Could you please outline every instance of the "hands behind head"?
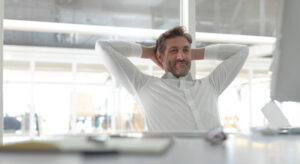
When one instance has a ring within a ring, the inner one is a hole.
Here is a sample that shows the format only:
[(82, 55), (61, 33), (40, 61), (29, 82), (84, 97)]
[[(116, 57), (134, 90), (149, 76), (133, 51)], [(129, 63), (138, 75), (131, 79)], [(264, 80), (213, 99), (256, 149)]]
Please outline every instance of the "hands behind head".
[(164, 69), (162, 64), (157, 57), (159, 54), (157, 56), (156, 47), (154, 46), (142, 46), (143, 51), (142, 58), (151, 59), (156, 65), (162, 69)]
[(154, 55), (151, 55), (153, 56), (149, 58), (159, 67), (164, 70), (162, 63), (159, 61), (158, 56), (159, 55), (161, 54), (158, 54), (157, 49), (154, 45), (153, 47), (154, 53)]

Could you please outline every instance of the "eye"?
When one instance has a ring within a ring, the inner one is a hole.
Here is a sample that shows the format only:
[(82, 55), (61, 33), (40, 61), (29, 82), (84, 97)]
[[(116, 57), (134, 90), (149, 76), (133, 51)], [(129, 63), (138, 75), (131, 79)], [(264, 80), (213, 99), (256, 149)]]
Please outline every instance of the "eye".
[(187, 49), (183, 49), (183, 51), (184, 53), (188, 53), (189, 51), (189, 49), (185, 48)]
[(176, 54), (177, 53), (177, 49), (173, 49), (170, 51), (172, 54)]

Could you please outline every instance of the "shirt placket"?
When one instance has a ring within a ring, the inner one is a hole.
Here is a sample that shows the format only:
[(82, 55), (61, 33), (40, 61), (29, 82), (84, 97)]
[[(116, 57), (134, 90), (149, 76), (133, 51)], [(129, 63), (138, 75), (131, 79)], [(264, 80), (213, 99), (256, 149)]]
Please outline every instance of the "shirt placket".
[(186, 86), (186, 80), (182, 78), (180, 78), (180, 88), (183, 90), (185, 97), (186, 100), (190, 110), (191, 110), (193, 117), (198, 129), (200, 128), (199, 125), (201, 125), (200, 120), (199, 112), (197, 112), (195, 102), (194, 103), (192, 93), (190, 88), (189, 90)]

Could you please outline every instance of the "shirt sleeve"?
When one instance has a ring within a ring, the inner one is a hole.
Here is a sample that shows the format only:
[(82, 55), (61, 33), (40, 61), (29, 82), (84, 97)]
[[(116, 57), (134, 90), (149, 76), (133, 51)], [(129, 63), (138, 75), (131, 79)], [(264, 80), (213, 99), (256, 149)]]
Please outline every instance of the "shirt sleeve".
[(134, 43), (127, 42), (121, 41), (97, 41), (95, 47), (96, 53), (100, 58), (105, 66), (114, 77), (132, 94), (135, 95), (138, 90), (146, 83), (150, 76), (146, 75), (139, 71), (136, 67), (127, 57), (140, 57), (142, 54), (142, 49), (141, 45)]
[(208, 77), (209, 81), (219, 95), (223, 92), (234, 79), (240, 71), (246, 60), (248, 56), (248, 51), (249, 53), (248, 47), (244, 45), (224, 44), (217, 44), (219, 45), (214, 45), (206, 47), (205, 49), (205, 53), (204, 58), (207, 59), (211, 59), (222, 60), (223, 62), (216, 67), (210, 74)]

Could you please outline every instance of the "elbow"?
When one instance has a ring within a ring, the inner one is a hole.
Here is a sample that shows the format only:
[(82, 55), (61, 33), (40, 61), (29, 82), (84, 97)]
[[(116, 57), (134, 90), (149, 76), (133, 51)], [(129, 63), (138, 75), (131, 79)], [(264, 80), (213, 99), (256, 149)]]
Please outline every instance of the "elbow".
[(249, 53), (249, 47), (245, 45), (241, 45), (241, 48), (239, 52), (240, 52), (240, 54), (246, 58), (248, 57)]
[(233, 44), (234, 49), (233, 53), (237, 55), (242, 56), (245, 58), (247, 58), (249, 54), (249, 47), (246, 45), (235, 44), (234, 46)]
[(97, 53), (98, 54), (102, 54), (102, 52), (107, 52), (110, 46), (111, 46), (108, 41), (98, 40), (97, 40), (95, 45), (95, 49)]

